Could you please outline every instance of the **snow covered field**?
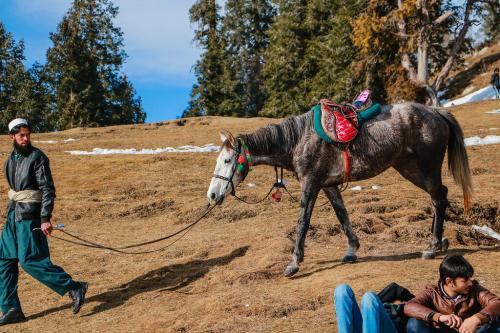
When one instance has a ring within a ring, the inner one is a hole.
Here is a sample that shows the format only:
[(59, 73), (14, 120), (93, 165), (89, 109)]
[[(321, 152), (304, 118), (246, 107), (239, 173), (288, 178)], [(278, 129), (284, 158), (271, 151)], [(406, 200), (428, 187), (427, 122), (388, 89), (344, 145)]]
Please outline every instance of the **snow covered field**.
[(479, 136), (470, 137), (465, 139), (464, 141), (466, 146), (484, 145), (495, 144), (500, 143), (500, 136), (494, 135), (489, 135), (481, 139)]
[(199, 153), (214, 152), (219, 150), (219, 147), (211, 143), (200, 147), (188, 145), (175, 148), (170, 147), (151, 149), (142, 149), (138, 150), (134, 148), (126, 149), (107, 149), (95, 148), (91, 151), (83, 151), (79, 150), (65, 151), (72, 155), (111, 155), (115, 154), (138, 155), (149, 154), (172, 153)]
[(475, 91), (467, 95), (457, 99), (450, 101), (442, 101), (444, 107), (454, 106), (472, 102), (486, 100), (495, 98), (495, 93), (493, 88), (490, 84), (488, 86), (481, 89)]

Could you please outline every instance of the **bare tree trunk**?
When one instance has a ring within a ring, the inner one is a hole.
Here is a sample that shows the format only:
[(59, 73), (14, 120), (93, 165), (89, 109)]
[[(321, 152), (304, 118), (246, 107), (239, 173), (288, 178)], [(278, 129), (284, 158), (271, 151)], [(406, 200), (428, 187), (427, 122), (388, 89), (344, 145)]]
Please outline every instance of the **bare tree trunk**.
[(437, 96), (437, 94), (435, 90), (430, 86), (426, 84), (424, 87), (429, 98), (432, 106), (438, 107), (442, 105), (441, 104)]
[(471, 24), (470, 17), (474, 3), (478, 0), (467, 0), (464, 16), (464, 20), (463, 25), (455, 41), (452, 49), (446, 63), (445, 64), (439, 74), (436, 78), (432, 86), (435, 91), (439, 91), (444, 81), (448, 75), (452, 68), (458, 56), (460, 50), (464, 42), (468, 29)]
[(418, 74), (417, 79), (419, 84), (426, 85), (428, 80), (428, 54), (427, 50), (428, 48), (428, 44), (424, 37), (425, 33), (421, 32), (419, 37), (418, 46), (418, 64), (417, 68), (418, 70)]
[[(467, 0), (465, 9), (463, 25), (455, 41), (452, 49), (446, 63), (432, 84), (429, 84), (428, 52), (428, 48), (430, 44), (430, 31), (437, 25), (444, 21), (454, 13), (447, 11), (432, 23), (430, 21), (429, 9), (427, 0), (416, 0), (416, 6), (421, 16), (421, 26), (418, 32), (417, 40), (418, 50), (417, 59), (418, 59), (416, 72), (408, 53), (403, 53), (401, 63), (408, 73), (409, 79), (418, 85), (425, 89), (434, 106), (439, 106), (440, 103), (436, 93), (441, 87), (452, 68), (456, 60), (463, 45), (468, 29), (472, 23), (470, 19), (474, 4), (479, 0)], [(399, 34), (402, 38), (407, 38), (406, 24), (402, 18), (397, 23)], [(398, 0), (398, 9), (403, 10), (403, 0)]]
[(419, 30), (418, 39), (418, 65), (417, 63), (418, 77), (417, 77), (419, 85), (426, 85), (428, 82), (428, 53), (429, 39), (430, 37), (429, 32), (431, 27), (430, 22), (427, 0), (419, 0), (416, 4), (418, 9), (420, 10), (421, 16), (422, 25)]

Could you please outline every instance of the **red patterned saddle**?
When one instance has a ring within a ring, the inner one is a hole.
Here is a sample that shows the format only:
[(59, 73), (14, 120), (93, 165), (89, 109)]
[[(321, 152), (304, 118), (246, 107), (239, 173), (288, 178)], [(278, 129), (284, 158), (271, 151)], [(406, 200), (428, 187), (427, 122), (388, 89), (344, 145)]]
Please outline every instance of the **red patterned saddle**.
[(335, 142), (345, 143), (354, 139), (359, 131), (357, 130), (358, 124), (358, 120), (354, 106), (338, 104), (328, 99), (323, 99), (319, 101), (321, 108), (321, 124), (327, 136)]

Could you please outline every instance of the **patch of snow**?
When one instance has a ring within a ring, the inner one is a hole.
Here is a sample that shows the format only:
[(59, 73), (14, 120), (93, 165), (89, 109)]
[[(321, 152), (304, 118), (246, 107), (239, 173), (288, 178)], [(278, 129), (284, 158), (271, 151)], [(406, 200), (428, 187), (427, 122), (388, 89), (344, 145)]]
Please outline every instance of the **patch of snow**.
[(494, 230), (489, 227), (485, 225), (481, 226), (483, 227), (476, 226), (478, 225), (473, 225), (472, 228), (476, 231), (488, 236), (496, 239), (500, 241), (500, 233), (495, 232)]
[(362, 186), (355, 186), (350, 188), (352, 189), (350, 190), (355, 191), (360, 191), (366, 187)]
[(437, 92), (437, 97), (440, 98), (442, 97), (447, 93), (446, 89), (442, 90)]
[(455, 105), (459, 105), (472, 102), (485, 100), (494, 99), (495, 97), (495, 93), (493, 88), (490, 84), (489, 86), (483, 88), (469, 94), (463, 97), (443, 103), (444, 107), (447, 107)]
[(500, 143), (500, 136), (494, 135), (489, 135), (481, 139), (479, 136), (470, 137), (465, 139), (464, 141), (466, 146), (483, 145), (495, 144)]
[(374, 185), (371, 187), (373, 190), (377, 190), (381, 189), (381, 186), (379, 185)]
[(254, 183), (248, 183), (247, 186), (251, 188), (254, 188), (258, 186)]
[(494, 131), (499, 129), (498, 128), (489, 128), (490, 131)]
[(500, 109), (496, 110), (485, 112), (487, 114), (500, 114)]
[(66, 151), (66, 152), (72, 155), (110, 155), (114, 154), (131, 155), (155, 154), (166, 153), (199, 153), (214, 152), (219, 151), (219, 146), (211, 144), (206, 145), (201, 147), (188, 145), (176, 148), (168, 147), (164, 148), (148, 149), (144, 149), (138, 150), (134, 148), (126, 149), (107, 149), (95, 148), (91, 151), (78, 151), (80, 150)]
[[(59, 141), (53, 140), (34, 140), (35, 143), (39, 143), (54, 144), (58, 142)], [(70, 138), (62, 140), (62, 142), (71, 142), (76, 141), (78, 140), (73, 138)]]
[(51, 140), (35, 140), (34, 142), (36, 143), (40, 143), (53, 144), (57, 143), (57, 141)]

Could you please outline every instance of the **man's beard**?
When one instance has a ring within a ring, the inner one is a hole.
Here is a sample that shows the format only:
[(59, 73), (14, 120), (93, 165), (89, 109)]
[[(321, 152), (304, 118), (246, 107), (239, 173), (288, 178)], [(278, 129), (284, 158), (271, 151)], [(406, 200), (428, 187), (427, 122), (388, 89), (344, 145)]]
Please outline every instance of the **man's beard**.
[(30, 141), (27, 146), (23, 146), (18, 144), (15, 142), (14, 141), (13, 145), (16, 152), (22, 154), (22, 155), (26, 155), (31, 152), (32, 147)]

